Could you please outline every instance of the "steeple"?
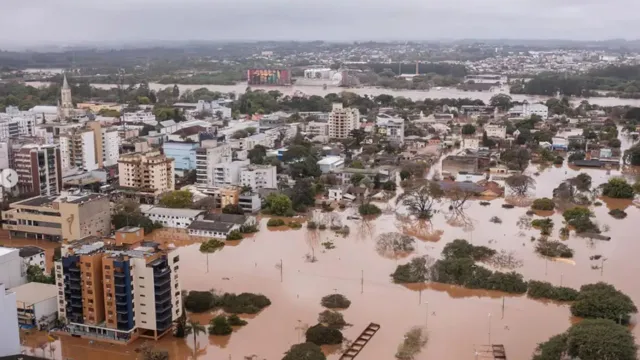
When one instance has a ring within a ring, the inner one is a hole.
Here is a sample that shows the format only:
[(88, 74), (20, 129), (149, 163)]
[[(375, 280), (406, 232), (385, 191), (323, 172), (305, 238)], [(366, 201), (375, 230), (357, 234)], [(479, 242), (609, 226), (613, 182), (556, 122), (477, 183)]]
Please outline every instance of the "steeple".
[(67, 80), (66, 73), (63, 76), (63, 89), (69, 89), (69, 85)]

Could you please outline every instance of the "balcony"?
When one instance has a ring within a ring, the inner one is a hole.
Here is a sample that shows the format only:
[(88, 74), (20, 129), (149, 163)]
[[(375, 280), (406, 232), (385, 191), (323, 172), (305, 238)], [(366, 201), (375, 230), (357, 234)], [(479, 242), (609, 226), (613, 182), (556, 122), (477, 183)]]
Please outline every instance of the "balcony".
[(155, 285), (154, 285), (157, 290), (160, 288), (165, 286), (171, 282), (171, 279), (168, 275), (167, 277), (160, 279), (156, 280)]
[(154, 278), (156, 278), (156, 279), (163, 276), (164, 275), (168, 274), (170, 272), (170, 268), (168, 267), (164, 267), (159, 269), (154, 269)]
[(161, 316), (156, 316), (156, 322), (159, 323), (164, 323), (168, 320), (170, 320), (172, 316), (171, 312), (170, 311), (165, 314)]
[[(170, 303), (171, 301), (171, 296), (168, 294), (167, 295), (161, 294), (156, 294), (155, 299), (155, 303), (157, 307), (159, 307), (164, 304), (166, 303)], [(169, 291), (166, 291), (167, 294)]]
[(126, 274), (125, 276), (124, 272), (114, 272), (114, 277), (117, 278), (122, 279), (126, 278)]

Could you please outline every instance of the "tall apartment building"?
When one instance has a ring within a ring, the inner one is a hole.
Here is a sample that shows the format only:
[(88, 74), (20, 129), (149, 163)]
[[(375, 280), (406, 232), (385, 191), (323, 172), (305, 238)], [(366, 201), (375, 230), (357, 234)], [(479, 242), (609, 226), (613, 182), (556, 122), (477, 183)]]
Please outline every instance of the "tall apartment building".
[(261, 189), (277, 189), (277, 172), (275, 166), (267, 165), (249, 165), (240, 169), (240, 185), (249, 187), (254, 191)]
[(58, 197), (54, 196), (39, 196), (9, 204), (10, 209), (2, 212), (2, 229), (9, 230), (12, 237), (49, 240), (56, 241), (66, 240), (70, 241), (93, 235), (105, 235), (110, 233), (111, 227), (110, 209), (108, 196), (99, 194), (64, 194)]
[(360, 115), (357, 108), (344, 108), (341, 103), (334, 103), (332, 111), (329, 115), (329, 138), (344, 139), (350, 137), (350, 131), (358, 128), (360, 124)]
[(50, 196), (56, 195), (60, 193), (62, 189), (62, 170), (60, 149), (55, 145), (19, 144), (11, 150), (10, 165), (18, 174), (19, 178), (17, 188), (20, 194), (29, 194), (35, 196), (43, 195)]
[(138, 153), (122, 154), (118, 160), (119, 180), (120, 186), (136, 189), (141, 192), (150, 193), (158, 195), (164, 192), (174, 190), (175, 182), (175, 170), (174, 168), (175, 160), (160, 153), (160, 151), (152, 151), (144, 153)]
[(213, 179), (213, 183), (214, 187), (221, 187), (233, 185), (238, 185), (240, 182), (240, 177), (241, 169), (246, 166), (250, 164), (250, 160), (244, 160), (242, 161), (235, 161), (231, 162), (219, 163), (214, 165)]
[(400, 118), (388, 117), (378, 117), (376, 123), (378, 134), (385, 137), (389, 142), (397, 144), (404, 144), (404, 134), (405, 128), (404, 123), (404, 119)]
[(68, 320), (67, 328), (71, 335), (114, 342), (128, 343), (140, 337), (157, 339), (172, 330), (172, 323), (182, 315), (181, 292), (179, 273), (179, 250), (161, 250), (157, 243), (143, 241), (144, 231), (140, 228), (128, 227), (116, 231), (115, 239), (104, 239), (97, 237), (88, 237), (63, 246), (62, 259), (55, 264), (56, 284), (59, 288), (58, 303), (59, 316)]
[(232, 150), (230, 146), (226, 144), (219, 145), (216, 140), (206, 140), (202, 142), (202, 147), (196, 149), (196, 183), (198, 188), (202, 190), (211, 189), (214, 187), (214, 168), (218, 163), (225, 162), (230, 162), (232, 159)]
[(88, 128), (82, 128), (78, 129), (74, 129), (65, 134), (60, 135), (59, 139), (62, 162), (62, 170), (73, 168), (81, 168), (89, 171), (97, 169), (100, 167), (96, 153), (96, 147), (97, 143), (94, 131)]

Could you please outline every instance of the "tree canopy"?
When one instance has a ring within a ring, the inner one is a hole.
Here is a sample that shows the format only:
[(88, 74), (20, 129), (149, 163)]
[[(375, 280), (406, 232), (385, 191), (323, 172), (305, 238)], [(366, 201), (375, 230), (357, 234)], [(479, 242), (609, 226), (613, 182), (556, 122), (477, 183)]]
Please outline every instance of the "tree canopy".
[(571, 307), (571, 311), (574, 316), (586, 318), (607, 319), (623, 323), (624, 324), (629, 323), (630, 315), (637, 313), (637, 308), (629, 296), (621, 292), (611, 285), (601, 282), (598, 283), (581, 286), (580, 293)]
[(186, 190), (176, 190), (163, 194), (160, 199), (158, 203), (162, 206), (170, 208), (190, 208), (193, 203), (193, 195), (190, 191)]
[(326, 360), (326, 357), (319, 346), (311, 342), (304, 342), (306, 343), (297, 344), (293, 345), (285, 354), (282, 360)]

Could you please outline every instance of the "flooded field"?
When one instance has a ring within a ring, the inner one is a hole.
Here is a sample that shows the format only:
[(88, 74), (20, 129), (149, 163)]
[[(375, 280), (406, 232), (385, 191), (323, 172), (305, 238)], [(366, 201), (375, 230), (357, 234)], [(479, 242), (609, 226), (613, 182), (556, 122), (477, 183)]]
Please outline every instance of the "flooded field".
[[(429, 343), (417, 359), (474, 359), (475, 347), (490, 343), (505, 345), (509, 360), (530, 359), (536, 344), (566, 330), (573, 322), (568, 305), (533, 300), (526, 297), (480, 290), (471, 290), (440, 284), (418, 286), (393, 284), (389, 276), (398, 264), (404, 263), (416, 255), (429, 255), (437, 259), (446, 243), (458, 238), (504, 251), (520, 264), (515, 270), (528, 279), (542, 280), (577, 288), (584, 284), (603, 281), (613, 284), (640, 305), (640, 288), (632, 274), (640, 272), (640, 263), (636, 259), (640, 246), (634, 224), (640, 216), (640, 210), (629, 201), (602, 199), (604, 206), (592, 207), (598, 224), (606, 229), (611, 241), (590, 240), (572, 235), (565, 241), (575, 252), (573, 261), (552, 261), (536, 255), (531, 237), (540, 237), (540, 231), (525, 225), (519, 220), (524, 216), (530, 221), (543, 215), (551, 218), (556, 223), (550, 239), (559, 239), (559, 230), (563, 222), (561, 214), (550, 212), (526, 217), (527, 207), (502, 208), (505, 199), (497, 199), (482, 207), (478, 201), (470, 201), (461, 214), (450, 214), (447, 201), (442, 202), (431, 223), (407, 221), (393, 201), (381, 206), (386, 212), (374, 220), (345, 220), (356, 211), (351, 209), (336, 213), (352, 231), (345, 237), (328, 230), (271, 230), (266, 227), (266, 219), (262, 219), (260, 232), (209, 256), (209, 269), (207, 273), (207, 256), (199, 252), (199, 239), (192, 239), (180, 232), (165, 232), (154, 238), (181, 246), (181, 274), (183, 290), (208, 290), (262, 293), (271, 299), (272, 304), (260, 313), (247, 319), (249, 323), (225, 338), (199, 334), (196, 357), (200, 359), (241, 359), (254, 354), (260, 359), (278, 360), (291, 345), (304, 340), (304, 328), (317, 323), (321, 297), (337, 292), (346, 295), (353, 303), (343, 312), (346, 321), (352, 325), (343, 332), (347, 339), (354, 340), (371, 321), (382, 327), (360, 354), (359, 359), (392, 359), (405, 332), (414, 326), (427, 326), (429, 334)], [(89, 343), (85, 340), (65, 337), (53, 342), (55, 359), (135, 359), (142, 339), (128, 347)], [(551, 166), (544, 169), (532, 165), (527, 172), (536, 174), (535, 197), (551, 197), (553, 189), (563, 180), (584, 172), (592, 176), (594, 187), (622, 173), (618, 170), (585, 170)], [(375, 238), (382, 232), (403, 232), (419, 236), (415, 252), (407, 257), (391, 258), (380, 255), (376, 250)], [(172, 359), (194, 359), (193, 337), (179, 340), (167, 335), (155, 347), (169, 350)], [(25, 350), (41, 356), (42, 335), (26, 336)], [(624, 208), (629, 217), (617, 221), (606, 213), (612, 208)], [(214, 314), (199, 314), (191, 316), (205, 325)], [(325, 349), (331, 359), (339, 359), (339, 348)], [(602, 255), (604, 260), (590, 261), (592, 255)], [(632, 329), (636, 337), (640, 339), (640, 326)], [(321, 244), (331, 242), (335, 247), (329, 250)], [(496, 215), (503, 223), (489, 222)], [(623, 137), (623, 148), (630, 145)], [(308, 261), (314, 255), (317, 261)]]

